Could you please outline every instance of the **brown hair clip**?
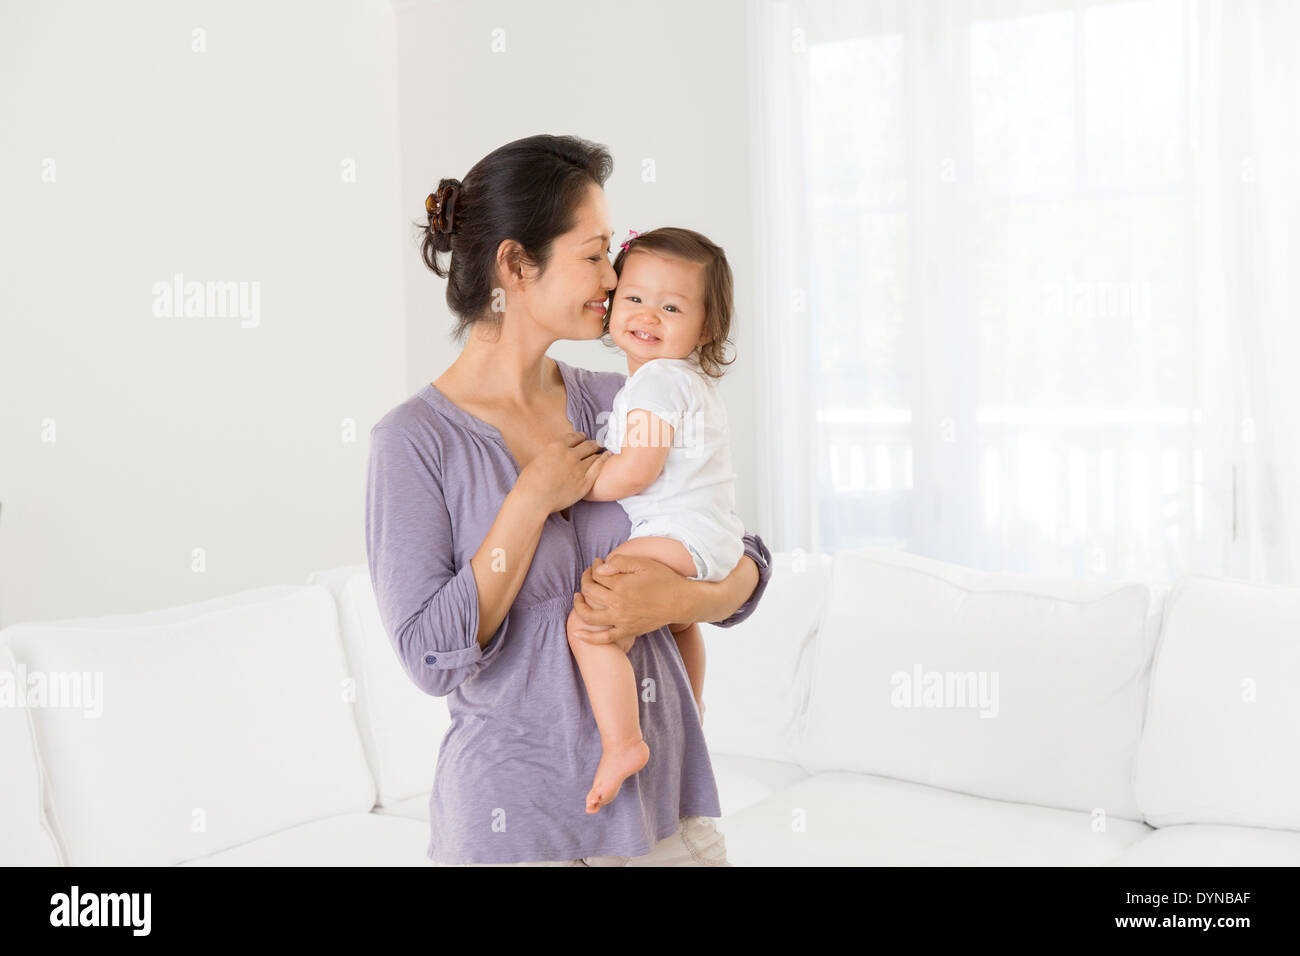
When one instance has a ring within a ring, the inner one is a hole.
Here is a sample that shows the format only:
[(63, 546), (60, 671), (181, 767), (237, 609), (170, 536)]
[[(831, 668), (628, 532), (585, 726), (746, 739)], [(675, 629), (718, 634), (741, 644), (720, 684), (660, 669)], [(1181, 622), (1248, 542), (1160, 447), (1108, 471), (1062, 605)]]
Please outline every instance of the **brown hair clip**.
[(455, 184), (448, 184), (439, 188), (436, 192), (429, 195), (426, 200), (426, 209), (428, 216), (430, 228), (440, 233), (449, 234), (454, 231), (454, 222), (455, 204), (459, 190)]

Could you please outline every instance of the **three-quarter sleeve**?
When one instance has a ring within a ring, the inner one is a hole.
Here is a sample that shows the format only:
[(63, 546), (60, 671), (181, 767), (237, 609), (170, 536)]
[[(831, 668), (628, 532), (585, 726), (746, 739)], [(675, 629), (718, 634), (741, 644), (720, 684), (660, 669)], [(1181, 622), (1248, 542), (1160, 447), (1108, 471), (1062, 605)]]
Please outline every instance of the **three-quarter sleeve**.
[(405, 671), (420, 689), (433, 696), (444, 696), (491, 661), (502, 646), (509, 622), (509, 613), (483, 649), (476, 640), (479, 624), (479, 594), (471, 562), (456, 567), (452, 524), (434, 451), (421, 449), (398, 427), (380, 424), (372, 428), (366, 494), (366, 537), (369, 571), (382, 622)]
[(745, 555), (753, 559), (758, 568), (759, 580), (749, 598), (730, 616), (722, 621), (712, 623), (718, 627), (729, 627), (748, 618), (756, 608), (766, 589), (772, 573), (771, 561), (772, 557), (768, 548), (758, 535), (747, 532), (743, 537)]

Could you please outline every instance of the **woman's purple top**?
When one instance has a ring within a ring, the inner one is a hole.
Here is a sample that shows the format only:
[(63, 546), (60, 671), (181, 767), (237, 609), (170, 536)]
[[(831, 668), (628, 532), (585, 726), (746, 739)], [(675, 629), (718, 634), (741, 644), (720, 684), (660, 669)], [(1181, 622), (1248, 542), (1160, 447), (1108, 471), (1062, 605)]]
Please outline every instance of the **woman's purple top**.
[[(426, 855), (439, 863), (553, 861), (605, 855), (639, 856), (676, 831), (682, 815), (721, 816), (716, 786), (691, 686), (674, 639), (667, 627), (638, 637), (629, 655), (640, 692), (639, 718), (651, 758), (642, 771), (625, 781), (616, 800), (589, 816), (584, 803), (602, 748), (580, 671), (567, 642), (566, 621), (585, 568), (627, 539), (631, 525), (620, 503), (579, 501), (570, 508), (571, 521), (554, 512), (547, 517), (530, 568), (504, 621), (483, 649), (478, 645), (478, 591), (471, 563), (519, 472), (500, 432), (427, 385), (385, 415), (371, 430), (366, 526), (369, 569), (383, 624), (408, 675), (426, 693), (447, 698), (452, 723), (442, 741), (430, 803), (431, 833)], [(598, 440), (625, 375), (577, 369), (557, 360), (568, 393), (567, 414), (575, 429)], [(754, 610), (771, 576), (769, 549), (755, 534), (745, 535), (745, 551), (760, 568), (760, 581), (747, 603), (718, 626), (737, 624)]]

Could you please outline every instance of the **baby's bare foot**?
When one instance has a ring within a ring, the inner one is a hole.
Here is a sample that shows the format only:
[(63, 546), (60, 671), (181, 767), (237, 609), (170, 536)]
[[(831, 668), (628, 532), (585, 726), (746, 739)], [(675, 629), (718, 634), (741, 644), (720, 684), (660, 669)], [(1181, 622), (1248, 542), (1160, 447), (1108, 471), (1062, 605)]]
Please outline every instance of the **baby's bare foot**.
[(586, 813), (593, 814), (616, 797), (623, 781), (641, 770), (648, 763), (649, 749), (643, 739), (637, 739), (623, 744), (605, 747), (595, 773), (593, 784), (586, 798)]

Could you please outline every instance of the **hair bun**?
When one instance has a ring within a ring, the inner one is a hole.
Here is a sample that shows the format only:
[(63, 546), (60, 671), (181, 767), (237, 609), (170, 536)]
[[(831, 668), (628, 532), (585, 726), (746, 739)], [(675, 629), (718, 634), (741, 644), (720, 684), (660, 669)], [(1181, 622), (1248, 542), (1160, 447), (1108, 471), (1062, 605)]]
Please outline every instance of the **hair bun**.
[(436, 192), (430, 194), (426, 200), (426, 211), (428, 215), (428, 226), (431, 232), (449, 235), (455, 231), (455, 209), (461, 186), (460, 181), (455, 179), (442, 179)]

